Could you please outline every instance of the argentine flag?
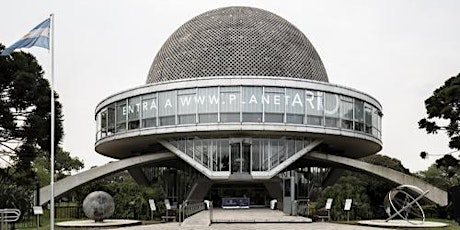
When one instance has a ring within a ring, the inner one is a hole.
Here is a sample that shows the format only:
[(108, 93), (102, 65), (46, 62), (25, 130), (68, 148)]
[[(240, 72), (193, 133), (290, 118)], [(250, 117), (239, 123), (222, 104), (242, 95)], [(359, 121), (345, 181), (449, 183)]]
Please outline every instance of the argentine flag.
[(4, 56), (8, 55), (16, 49), (23, 48), (29, 48), (33, 46), (36, 46), (44, 48), (49, 49), (50, 25), (50, 18), (49, 18), (44, 21), (31, 30), (30, 32), (25, 35), (18, 41), (12, 45), (4, 49), (0, 56)]

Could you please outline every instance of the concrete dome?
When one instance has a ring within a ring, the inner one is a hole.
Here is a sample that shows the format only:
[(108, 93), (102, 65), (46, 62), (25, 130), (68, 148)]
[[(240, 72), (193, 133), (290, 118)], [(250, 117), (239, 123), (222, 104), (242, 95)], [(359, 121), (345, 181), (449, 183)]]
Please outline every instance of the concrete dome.
[(328, 82), (327, 73), (317, 52), (304, 34), (293, 25), (284, 19), (274, 14), (264, 10), (248, 7), (227, 7), (209, 11), (198, 16), (185, 23), (169, 37), (156, 56), (150, 69), (146, 84), (173, 80), (214, 76), (273, 76), (288, 77)]

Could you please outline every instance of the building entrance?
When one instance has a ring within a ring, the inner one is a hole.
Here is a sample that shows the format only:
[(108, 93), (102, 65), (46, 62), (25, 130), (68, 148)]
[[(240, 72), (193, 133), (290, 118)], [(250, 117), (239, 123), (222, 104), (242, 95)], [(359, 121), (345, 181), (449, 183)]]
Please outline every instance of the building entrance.
[(230, 140), (231, 160), (231, 172), (232, 174), (239, 173), (245, 173), (250, 174), (251, 162), (250, 163), (251, 157), (251, 139), (249, 138), (233, 138)]
[(215, 207), (222, 207), (222, 198), (249, 198), (249, 203), (250, 207), (267, 207), (270, 198), (268, 193), (264, 185), (256, 183), (257, 184), (214, 184), (211, 188), (209, 192), (209, 198), (213, 203)]

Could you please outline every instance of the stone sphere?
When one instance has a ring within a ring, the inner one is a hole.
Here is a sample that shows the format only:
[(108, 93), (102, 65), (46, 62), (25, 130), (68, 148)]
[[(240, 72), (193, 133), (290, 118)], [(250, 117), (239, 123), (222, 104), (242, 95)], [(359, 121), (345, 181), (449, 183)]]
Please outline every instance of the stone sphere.
[(86, 216), (91, 219), (95, 220), (97, 222), (101, 222), (105, 219), (111, 217), (114, 211), (115, 206), (114, 201), (111, 195), (103, 191), (95, 191), (86, 196), (83, 202), (83, 210)]

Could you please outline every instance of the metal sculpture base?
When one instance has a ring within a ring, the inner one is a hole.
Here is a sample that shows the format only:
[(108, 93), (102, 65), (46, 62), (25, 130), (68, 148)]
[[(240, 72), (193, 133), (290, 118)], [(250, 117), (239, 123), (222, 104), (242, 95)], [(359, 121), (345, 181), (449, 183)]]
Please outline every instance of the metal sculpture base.
[(363, 225), (377, 227), (399, 228), (435, 228), (439, 227), (439, 228), (448, 226), (448, 224), (440, 222), (424, 221), (423, 222), (419, 221), (411, 221), (412, 223), (408, 222), (405, 220), (388, 220), (390, 221), (384, 220), (362, 220), (364, 221), (359, 221), (358, 224)]
[(56, 226), (62, 227), (75, 228), (96, 228), (115, 227), (130, 226), (134, 225), (138, 225), (142, 224), (141, 221), (136, 220), (122, 219), (107, 219), (102, 222), (96, 222), (93, 220), (68, 221), (67, 221), (56, 223)]

